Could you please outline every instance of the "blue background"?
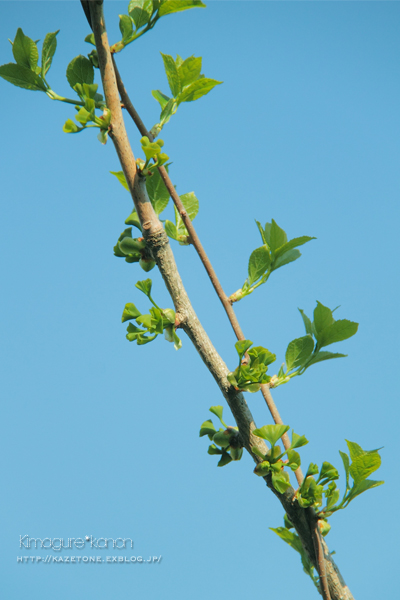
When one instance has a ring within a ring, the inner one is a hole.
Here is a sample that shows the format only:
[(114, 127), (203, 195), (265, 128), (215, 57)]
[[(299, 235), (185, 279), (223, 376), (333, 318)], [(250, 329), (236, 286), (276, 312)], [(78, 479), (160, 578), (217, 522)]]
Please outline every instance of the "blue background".
[[(120, 318), (125, 302), (134, 302), (145, 311), (148, 302), (133, 285), (147, 274), (113, 255), (112, 249), (132, 208), (129, 195), (108, 172), (120, 168), (111, 142), (102, 147), (91, 130), (75, 136), (62, 133), (63, 122), (74, 115), (73, 106), (50, 101), (45, 95), (15, 88), (1, 79), (2, 130), (1, 311), (3, 414), (1, 429), (3, 469), (1, 558), (4, 572), (2, 584), (6, 598), (106, 599), (123, 597), (178, 600), (282, 594), (304, 600), (318, 595), (302, 571), (298, 555), (267, 529), (282, 525), (282, 507), (253, 473), (250, 457), (220, 470), (197, 433), (211, 406), (223, 402), (217, 388), (185, 335), (179, 353), (161, 339), (142, 348), (127, 342)], [(398, 267), (400, 4), (395, 2), (208, 2), (207, 10), (194, 10), (163, 18), (155, 29), (118, 55), (118, 65), (136, 108), (149, 128), (158, 120), (159, 110), (150, 90), (168, 90), (160, 53), (203, 56), (203, 73), (225, 83), (194, 104), (183, 105), (161, 134), (172, 162), (171, 175), (179, 194), (194, 190), (201, 203), (196, 228), (227, 293), (233, 293), (246, 279), (249, 253), (261, 243), (253, 220), (276, 220), (291, 236), (312, 235), (319, 238), (302, 248), (302, 259), (274, 273), (269, 282), (235, 307), (246, 337), (276, 353), (279, 367), (289, 341), (304, 334), (297, 306), (311, 316), (317, 299), (331, 308), (341, 304), (336, 316), (361, 323), (356, 337), (330, 348), (349, 357), (323, 363), (273, 393), (284, 420), (311, 441), (302, 451), (303, 463), (329, 461), (340, 467), (339, 449), (346, 450), (345, 437), (368, 449), (382, 447), (383, 465), (374, 477), (387, 483), (365, 494), (332, 519), (328, 543), (354, 596), (365, 600), (394, 595), (398, 529), (395, 501), (399, 494), (397, 453)], [(0, 64), (13, 61), (10, 44), (18, 27), (35, 40), (60, 27), (57, 52), (48, 79), (57, 94), (73, 95), (63, 74), (73, 56), (91, 51), (83, 41), (89, 30), (78, 2), (2, 2), (0, 3)], [(162, 555), (161, 565), (16, 564), (17, 555), (40, 554), (19, 549), (19, 535), (35, 537), (132, 537), (136, 556)], [(234, 335), (193, 248), (172, 243), (178, 266), (198, 315), (227, 364), (235, 368)], [(110, 41), (119, 40), (118, 14), (126, 11), (127, 2), (105, 2)], [(259, 427), (271, 421), (261, 394), (246, 395)], [(155, 269), (151, 274), (156, 302), (165, 307), (172, 305)], [(139, 135), (128, 121), (134, 153), (139, 156)], [(172, 218), (171, 206), (162, 216)]]

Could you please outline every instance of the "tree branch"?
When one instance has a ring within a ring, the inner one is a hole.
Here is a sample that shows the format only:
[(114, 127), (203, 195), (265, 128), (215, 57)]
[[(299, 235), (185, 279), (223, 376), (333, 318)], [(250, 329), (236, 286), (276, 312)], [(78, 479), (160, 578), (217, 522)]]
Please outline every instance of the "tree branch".
[[(230, 301), (223, 289), (208, 257), (202, 245), (191, 220), (187, 214), (171, 180), (164, 166), (158, 168), (161, 177), (186, 226), (192, 242), (208, 274), (212, 284), (224, 308), (238, 340), (242, 340), (246, 339), (243, 333)], [(112, 55), (112, 59), (118, 88), (122, 103), (136, 125), (142, 136), (146, 136), (153, 142), (153, 136), (147, 129), (133, 105), (131, 100), (123, 83), (121, 76), (117, 67), (114, 55)], [(277, 424), (283, 424), (281, 417), (272, 397), (269, 386), (266, 384), (261, 386), (261, 391), (276, 425)], [(290, 447), (289, 435), (285, 434), (281, 437), (286, 450)], [(295, 473), (297, 480), (300, 486), (303, 480), (303, 475), (300, 468)]]
[[(253, 434), (256, 425), (242, 393), (236, 391), (227, 381), (228, 368), (215, 349), (197, 317), (181, 280), (167, 236), (148, 198), (144, 178), (137, 173), (135, 160), (128, 139), (123, 120), (115, 73), (111, 57), (105, 26), (101, 0), (93, 0), (89, 3), (90, 19), (94, 34), (106, 103), (111, 112), (110, 135), (115, 147), (132, 196), (135, 207), (143, 228), (143, 235), (163, 278), (180, 318), (180, 324), (191, 340), (228, 403), (237, 424), (243, 445), (257, 464), (261, 460), (252, 450), (253, 445), (265, 454), (267, 449), (263, 441)], [(294, 526), (311, 561), (318, 570), (316, 556), (313, 545), (312, 524), (307, 512), (294, 500), (294, 491), (291, 487), (282, 495), (273, 488), (270, 478), (266, 477), (267, 484), (279, 499)], [(353, 600), (351, 595), (327, 551), (327, 577), (332, 600)]]

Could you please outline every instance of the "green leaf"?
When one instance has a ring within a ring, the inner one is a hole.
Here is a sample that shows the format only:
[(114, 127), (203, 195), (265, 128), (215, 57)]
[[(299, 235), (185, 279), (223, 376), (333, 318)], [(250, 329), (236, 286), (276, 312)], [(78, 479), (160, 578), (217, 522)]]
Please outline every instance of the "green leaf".
[(339, 478), (339, 474), (337, 470), (333, 465), (326, 461), (322, 464), (319, 476), (318, 482), (325, 484), (327, 481), (331, 481), (335, 480)]
[(272, 218), (271, 225), (269, 235), (269, 243), (272, 253), (275, 253), (275, 250), (282, 247), (287, 241), (287, 236), (284, 230), (279, 227), (276, 222)]
[(122, 316), (122, 323), (132, 319), (136, 319), (137, 317), (142, 316), (140, 312), (133, 303), (128, 303), (127, 305), (126, 303)]
[(307, 317), (302, 309), (298, 309), (301, 315), (305, 326), (306, 332), (308, 335), (312, 335), (313, 334), (311, 320)]
[(232, 459), (229, 453), (225, 452), (223, 452), (223, 453), (220, 460), (217, 465), (218, 467), (222, 467), (228, 464), (232, 461)]
[(311, 360), (307, 363), (306, 368), (308, 368), (312, 365), (326, 360), (338, 358), (342, 357), (346, 357), (348, 356), (340, 353), (333, 353), (325, 351), (319, 351), (318, 353), (313, 356)]
[(178, 95), (181, 90), (181, 86), (178, 71), (174, 60), (172, 56), (161, 53), (162, 59), (163, 57), (164, 66), (168, 81), (171, 92), (174, 97), (178, 96)]
[(349, 458), (347, 454), (341, 451), (339, 451), (345, 469), (346, 477), (346, 489), (348, 488), (349, 484), (349, 473), (350, 463)]
[(178, 72), (180, 81), (183, 88), (188, 85), (189, 85), (195, 81), (199, 78), (201, 72), (202, 62), (202, 57), (197, 57), (191, 56), (183, 61), (181, 65), (178, 68)]
[(0, 76), (7, 81), (18, 87), (34, 91), (46, 91), (46, 86), (40, 77), (35, 73), (29, 69), (20, 65), (13, 63), (9, 63), (4, 65), (0, 66)]
[(293, 249), (286, 252), (274, 260), (272, 270), (275, 270), (298, 259), (301, 255), (301, 254), (297, 249)]
[(93, 114), (89, 113), (83, 106), (78, 112), (76, 116), (75, 115), (76, 120), (82, 124), (85, 124), (93, 120)]
[(168, 191), (164, 183), (158, 170), (155, 170), (152, 175), (146, 178), (146, 186), (148, 194), (154, 209), (157, 215), (161, 214), (168, 204), (170, 196)]
[(220, 421), (222, 421), (223, 409), (223, 407), (219, 405), (217, 406), (213, 406), (208, 410), (218, 417)]
[(42, 49), (41, 62), (42, 67), (41, 71), (44, 78), (51, 66), (53, 57), (55, 53), (57, 45), (57, 41), (56, 37), (59, 32), (59, 29), (55, 32), (47, 34), (43, 43)]
[(262, 238), (263, 244), (267, 244), (269, 250), (269, 245), (268, 245), (264, 230), (262, 227), (260, 222), (256, 220), (255, 222), (256, 222), (258, 228)]
[(324, 330), (331, 325), (334, 321), (331, 309), (323, 305), (317, 300), (317, 306), (314, 311), (314, 319), (315, 335), (318, 342), (321, 338), (321, 335)]
[(207, 6), (200, 1), (202, 0), (165, 0), (161, 5), (159, 9), (158, 13), (160, 17), (169, 14), (174, 13), (185, 10), (198, 7), (205, 7)]
[(292, 438), (291, 447), (292, 449), (304, 446), (304, 445), (308, 444), (308, 441), (304, 435), (300, 436), (297, 434), (292, 430)]
[(145, 295), (149, 297), (151, 293), (152, 284), (152, 280), (150, 279), (145, 279), (147, 280), (138, 281), (135, 285), (135, 287), (144, 293)]
[(381, 457), (377, 452), (373, 452), (358, 456), (353, 460), (350, 466), (350, 474), (354, 481), (356, 485), (357, 485), (380, 467), (381, 463)]
[(163, 125), (167, 123), (172, 115), (175, 114), (178, 106), (174, 98), (171, 98), (167, 103), (162, 110), (160, 117), (160, 120)]
[(358, 323), (343, 319), (334, 322), (326, 328), (321, 332), (319, 342), (319, 346), (322, 347), (338, 342), (345, 340), (353, 336), (357, 332), (358, 328)]
[(164, 94), (159, 90), (154, 90), (151, 92), (153, 97), (158, 101), (160, 105), (162, 110), (164, 109), (170, 99), (169, 97)]
[(213, 435), (217, 432), (212, 421), (210, 420), (206, 420), (201, 426), (200, 430), (199, 437), (202, 437), (206, 435)]
[(12, 47), (13, 55), (17, 64), (30, 70), (35, 71), (38, 61), (38, 50), (34, 41), (23, 33), (22, 29), (18, 28)]
[(128, 11), (130, 16), (133, 20), (136, 26), (136, 30), (142, 27), (148, 23), (151, 17), (153, 10), (153, 5), (152, 0), (131, 0), (128, 7)]
[(91, 61), (82, 55), (79, 55), (72, 60), (67, 67), (66, 76), (69, 83), (73, 90), (76, 83), (82, 84), (86, 83), (89, 84), (93, 84), (94, 78), (94, 69)]
[(125, 189), (129, 191), (129, 187), (126, 181), (125, 175), (124, 175), (123, 171), (111, 172), (113, 171), (109, 172), (114, 175), (123, 186)]
[(124, 42), (130, 38), (132, 36), (133, 32), (133, 25), (131, 17), (127, 15), (121, 14), (119, 15), (120, 23), (119, 21), (119, 26), (122, 36), (122, 41)]
[(199, 209), (199, 202), (193, 191), (180, 196), (183, 205), (191, 221), (193, 221), (198, 213)]
[(160, 142), (150, 142), (147, 136), (143, 136), (141, 139), (141, 145), (147, 161), (155, 157), (161, 152), (162, 144), (161, 140), (158, 141)]
[(138, 216), (135, 210), (133, 210), (133, 211), (125, 221), (125, 224), (130, 225), (132, 225), (139, 229), (141, 232), (142, 230)]
[(301, 459), (299, 453), (298, 453), (294, 450), (290, 449), (289, 451), (288, 449), (287, 456), (289, 461), (288, 465), (294, 472), (301, 464)]
[(177, 99), (180, 103), (185, 102), (189, 102), (194, 101), (207, 94), (217, 85), (221, 84), (222, 82), (215, 80), (207, 78), (201, 78), (191, 84), (184, 89), (179, 95)]
[(272, 364), (276, 359), (276, 355), (272, 353), (266, 348), (259, 346), (257, 346), (250, 349), (248, 353), (251, 359), (251, 366), (252, 368), (258, 365), (262, 365), (266, 366)]
[(271, 260), (269, 252), (266, 245), (258, 248), (253, 251), (250, 256), (248, 266), (249, 282), (251, 286), (254, 283), (266, 272), (270, 265)]
[(178, 231), (175, 225), (171, 221), (167, 220), (165, 222), (165, 230), (168, 236), (173, 239), (178, 240)]
[(211, 445), (210, 445), (207, 452), (211, 455), (219, 455), (223, 454), (223, 451), (219, 448), (218, 448), (213, 444)]
[(285, 358), (288, 371), (303, 365), (307, 360), (312, 353), (314, 347), (314, 343), (313, 338), (309, 335), (296, 339), (290, 342), (287, 348)]
[(365, 455), (365, 451), (357, 443), (346, 440), (347, 445), (349, 449), (350, 455), (350, 457), (352, 461), (359, 456)]
[(274, 532), (284, 541), (288, 544), (294, 549), (301, 554), (303, 552), (303, 548), (300, 539), (297, 534), (284, 527), (279, 527), (277, 528), (270, 528), (270, 530)]
[(91, 45), (96, 46), (95, 41), (94, 35), (92, 32), (85, 37), (84, 41), (91, 44)]
[(246, 352), (251, 346), (253, 342), (249, 340), (241, 340), (235, 343), (235, 347), (240, 359), (241, 360)]
[(79, 132), (83, 130), (83, 128), (79, 127), (70, 119), (68, 119), (65, 123), (63, 127), (63, 131), (66, 133), (75, 133)]
[(314, 237), (304, 236), (300, 236), (302, 237), (294, 238), (288, 242), (283, 244), (282, 246), (276, 249), (274, 253), (276, 258), (277, 257), (282, 255), (286, 252), (304, 244), (316, 238)]
[(362, 480), (351, 489), (348, 496), (348, 500), (349, 502), (362, 493), (368, 490), (383, 484), (385, 481), (378, 481), (366, 479)]
[(279, 473), (272, 472), (271, 479), (272, 479), (272, 483), (274, 487), (278, 492), (282, 494), (291, 486), (288, 473), (284, 471), (282, 471)]
[(289, 426), (276, 424), (274, 425), (267, 425), (253, 431), (253, 434), (261, 438), (267, 440), (273, 447), (276, 443), (290, 428)]

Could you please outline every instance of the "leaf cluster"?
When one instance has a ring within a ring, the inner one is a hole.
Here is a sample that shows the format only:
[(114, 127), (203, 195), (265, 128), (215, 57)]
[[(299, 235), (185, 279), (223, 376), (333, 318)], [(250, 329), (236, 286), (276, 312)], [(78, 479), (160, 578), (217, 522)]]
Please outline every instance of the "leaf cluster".
[(192, 102), (207, 94), (217, 85), (223, 83), (213, 79), (207, 78), (201, 73), (202, 65), (202, 57), (191, 56), (184, 60), (179, 56), (174, 60), (172, 56), (161, 53), (168, 82), (172, 97), (170, 97), (158, 90), (153, 90), (151, 95), (159, 102), (161, 109), (160, 122), (153, 126), (150, 133), (156, 138), (163, 127), (177, 111), (179, 105), (184, 102)]
[(223, 406), (213, 406), (208, 410), (218, 417), (225, 429), (221, 428), (218, 431), (211, 420), (207, 420), (201, 425), (199, 437), (208, 436), (213, 443), (208, 447), (208, 454), (213, 455), (218, 455), (221, 457), (217, 466), (221, 467), (226, 465), (233, 461), (237, 461), (241, 459), (243, 454), (243, 449), (237, 427), (231, 427), (226, 425), (222, 418), (223, 410)]
[(173, 343), (176, 350), (181, 349), (182, 343), (175, 330), (175, 311), (172, 309), (162, 309), (156, 304), (151, 296), (152, 281), (148, 279), (136, 283), (135, 287), (145, 294), (153, 305), (148, 314), (142, 314), (133, 303), (126, 304), (122, 315), (122, 322), (135, 320), (137, 325), (129, 322), (126, 338), (130, 341), (135, 341), (139, 345), (143, 345), (152, 341), (159, 335), (163, 333), (166, 340)]
[(119, 15), (120, 21), (119, 25), (122, 37), (122, 39), (111, 47), (111, 53), (120, 52), (129, 44), (140, 37), (148, 31), (152, 29), (160, 18), (167, 15), (197, 7), (206, 7), (200, 0), (130, 0), (128, 7), (128, 15)]
[(235, 347), (239, 357), (239, 365), (235, 370), (227, 375), (228, 382), (234, 386), (236, 390), (252, 392), (259, 391), (261, 384), (268, 383), (272, 377), (266, 375), (269, 365), (276, 360), (276, 355), (271, 353), (269, 350), (260, 346), (254, 347), (250, 349), (253, 343), (249, 339), (236, 342)]
[[(270, 444), (270, 448), (266, 454), (262, 454), (256, 446), (252, 446), (252, 451), (263, 460), (254, 468), (254, 473), (260, 477), (264, 477), (270, 474), (272, 483), (275, 489), (280, 493), (284, 493), (290, 486), (289, 472), (283, 470), (286, 466), (295, 472), (301, 464), (300, 454), (294, 449), (307, 445), (308, 441), (304, 436), (300, 436), (292, 430), (292, 438), (290, 447), (283, 452), (277, 442), (291, 427), (285, 425), (276, 424), (274, 425), (267, 425), (253, 431), (253, 434), (265, 440)], [(283, 461), (285, 454), (287, 459)]]
[(46, 80), (46, 76), (51, 66), (57, 45), (57, 41), (56, 37), (60, 30), (47, 34), (43, 43), (41, 57), (41, 65), (38, 64), (39, 54), (36, 42), (24, 34), (21, 28), (18, 28), (14, 41), (10, 41), (14, 58), (16, 62), (7, 64), (0, 66), (0, 76), (14, 85), (29, 90), (46, 92), (50, 89)]
[(309, 367), (319, 362), (335, 358), (346, 357), (345, 354), (322, 351), (321, 349), (331, 344), (346, 340), (354, 335), (358, 329), (358, 323), (344, 319), (336, 321), (333, 317), (333, 313), (336, 309), (332, 310), (317, 301), (317, 305), (314, 311), (314, 319), (312, 323), (302, 309), (298, 309), (301, 314), (307, 335), (293, 340), (288, 345), (285, 356), (286, 364), (282, 365), (276, 378), (273, 382), (274, 387), (287, 382), (293, 377), (303, 374)]
[(248, 277), (242, 287), (229, 297), (232, 302), (236, 302), (249, 295), (258, 287), (267, 281), (272, 272), (298, 259), (301, 255), (298, 247), (316, 238), (307, 236), (298, 237), (288, 241), (286, 232), (272, 219), (271, 223), (266, 223), (263, 229), (259, 221), (255, 221), (262, 238), (263, 245), (252, 252), (249, 259), (248, 268)]

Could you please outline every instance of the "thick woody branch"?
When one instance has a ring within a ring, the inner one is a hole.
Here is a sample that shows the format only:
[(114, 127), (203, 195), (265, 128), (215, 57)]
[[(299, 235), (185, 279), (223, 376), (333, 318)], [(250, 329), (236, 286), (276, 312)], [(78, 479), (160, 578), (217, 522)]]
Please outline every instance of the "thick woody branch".
[[(197, 317), (182, 283), (167, 236), (148, 198), (144, 178), (137, 173), (135, 161), (127, 136), (121, 110), (115, 73), (109, 48), (105, 26), (101, 0), (89, 1), (90, 19), (95, 38), (106, 103), (111, 112), (110, 136), (114, 144), (134, 202), (136, 210), (143, 227), (143, 234), (147, 245), (159, 269), (173, 301), (176, 312), (180, 314), (180, 325), (188, 335), (228, 403), (237, 424), (243, 445), (256, 463), (261, 460), (253, 452), (251, 447), (256, 446), (263, 454), (267, 450), (263, 441), (252, 433), (256, 427), (252, 415), (242, 394), (234, 389), (227, 380), (228, 368), (215, 349)], [(313, 521), (294, 499), (294, 491), (291, 487), (283, 494), (278, 493), (273, 487), (270, 480), (266, 477), (267, 484), (280, 501), (294, 526), (312, 563), (318, 569), (312, 534)], [(325, 546), (327, 578), (332, 600), (353, 600)]]

